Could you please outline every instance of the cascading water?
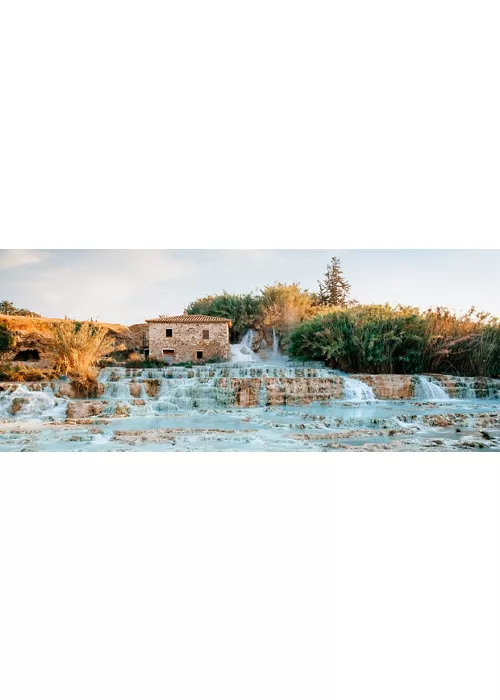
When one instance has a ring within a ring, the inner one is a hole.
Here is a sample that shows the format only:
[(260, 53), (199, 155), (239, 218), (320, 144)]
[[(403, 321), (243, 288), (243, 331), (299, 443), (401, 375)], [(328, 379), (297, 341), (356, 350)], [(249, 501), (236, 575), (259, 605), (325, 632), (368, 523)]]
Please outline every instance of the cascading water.
[(444, 389), (444, 388), (431, 378), (420, 375), (416, 376), (415, 393), (415, 398), (421, 399), (425, 401), (450, 401), (450, 396)]
[(256, 332), (252, 329), (249, 329), (243, 336), (240, 343), (231, 345), (231, 361), (236, 363), (245, 362), (258, 362), (260, 361), (257, 355), (252, 348), (252, 342)]
[[(441, 377), (441, 383), (434, 377), (389, 377), (370, 378), (365, 375), (349, 375), (315, 364), (279, 364), (270, 360), (244, 362), (197, 365), (190, 367), (134, 368), (116, 367), (102, 370), (99, 376), (99, 396), (86, 400), (75, 398), (71, 382), (58, 380), (23, 384), (0, 382), (0, 451), (151, 451), (310, 451), (378, 446), (389, 449), (450, 449), (450, 442), (470, 448), (468, 440), (481, 441), (480, 448), (500, 451), (500, 379)], [(456, 399), (444, 406), (438, 403), (450, 400), (443, 386), (447, 386)], [(489, 437), (482, 440), (478, 435), (486, 424)], [(249, 335), (244, 344), (248, 348), (253, 338)], [(429, 407), (422, 399), (437, 402)]]
[(464, 377), (459, 379), (456, 383), (456, 389), (458, 393), (459, 398), (466, 399), (472, 399), (476, 398), (475, 381), (475, 377)]
[(272, 336), (273, 340), (272, 345), (272, 350), (270, 360), (273, 364), (277, 364), (279, 365), (284, 364), (288, 361), (288, 357), (282, 354), (279, 347), (279, 337), (274, 327), (272, 330)]
[(365, 383), (348, 375), (343, 375), (343, 398), (348, 401), (372, 401), (377, 399), (371, 387)]
[(35, 419), (52, 418), (65, 416), (67, 401), (63, 399), (56, 398), (52, 389), (48, 387), (43, 390), (34, 390), (27, 385), (19, 384), (14, 391), (0, 393), (0, 418), (14, 419)]

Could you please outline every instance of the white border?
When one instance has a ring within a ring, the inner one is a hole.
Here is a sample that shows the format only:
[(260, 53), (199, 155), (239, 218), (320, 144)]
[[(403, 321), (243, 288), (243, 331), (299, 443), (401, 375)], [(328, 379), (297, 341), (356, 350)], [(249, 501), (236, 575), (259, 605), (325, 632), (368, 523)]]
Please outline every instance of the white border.
[(332, 455), (201, 455), (92, 455), (24, 455), (17, 455), (1, 470), (0, 515), (2, 577), (0, 582), (2, 698), (103, 698), (306, 698), (476, 698), (496, 700), (499, 687), (497, 662), (500, 649), (498, 507), (500, 476), (494, 454), (474, 461), (469, 455)]
[[(141, 5), (104, 0), (82, 3), (45, 2), (3, 3), (0, 25), (3, 107), (0, 113), (0, 243), (1, 247), (232, 248), (487, 248), (498, 246), (500, 134), (498, 4), (487, 0), (473, 7), (441, 0), (415, 5), (390, 2), (330, 3), (151, 2)], [(0, 592), (1, 696), (10, 699), (238, 698), (393, 699), (498, 698), (498, 477), (493, 458), (475, 455), (320, 456), (255, 454), (235, 455), (8, 455), (0, 464)]]

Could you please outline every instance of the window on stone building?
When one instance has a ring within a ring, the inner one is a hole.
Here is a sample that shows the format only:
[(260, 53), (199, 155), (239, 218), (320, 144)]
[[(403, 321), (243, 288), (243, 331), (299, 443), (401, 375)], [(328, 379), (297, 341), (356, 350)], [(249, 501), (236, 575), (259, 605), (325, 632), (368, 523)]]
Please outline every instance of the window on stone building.
[(203, 330), (203, 339), (204, 339), (208, 340), (209, 338), (209, 330)]
[(197, 359), (202, 359), (203, 357), (203, 352), (201, 351), (197, 351)]
[(173, 333), (171, 328), (167, 328), (166, 331), (166, 337), (172, 337)]

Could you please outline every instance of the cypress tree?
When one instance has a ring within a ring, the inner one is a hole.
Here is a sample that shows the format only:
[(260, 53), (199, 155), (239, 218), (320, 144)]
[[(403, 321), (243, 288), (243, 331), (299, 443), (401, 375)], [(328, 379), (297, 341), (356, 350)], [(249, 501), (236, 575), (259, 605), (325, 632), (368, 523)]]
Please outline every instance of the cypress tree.
[(323, 282), (318, 281), (319, 286), (318, 303), (321, 306), (332, 306), (345, 307), (357, 303), (349, 298), (351, 286), (345, 278), (340, 265), (340, 260), (336, 257), (332, 257), (331, 263), (327, 267)]

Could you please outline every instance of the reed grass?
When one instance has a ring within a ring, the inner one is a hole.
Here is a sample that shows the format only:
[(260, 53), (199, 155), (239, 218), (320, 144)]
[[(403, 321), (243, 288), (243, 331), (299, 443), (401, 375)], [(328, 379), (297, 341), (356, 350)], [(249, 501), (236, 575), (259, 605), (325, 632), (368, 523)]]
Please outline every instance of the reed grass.
[(98, 389), (98, 366), (101, 358), (112, 351), (114, 347), (114, 341), (109, 337), (107, 328), (90, 322), (76, 323), (72, 321), (55, 324), (50, 324), (44, 332), (52, 347), (55, 357), (56, 369), (71, 378), (73, 387), (78, 394), (84, 396), (96, 396)]
[(446, 373), (461, 376), (500, 376), (500, 321), (489, 314), (470, 309), (466, 314), (458, 315), (447, 309), (440, 307), (422, 312), (413, 307), (368, 305), (333, 309), (295, 327), (288, 336), (287, 351), (293, 358), (325, 361), (330, 366), (348, 372), (387, 373)]

